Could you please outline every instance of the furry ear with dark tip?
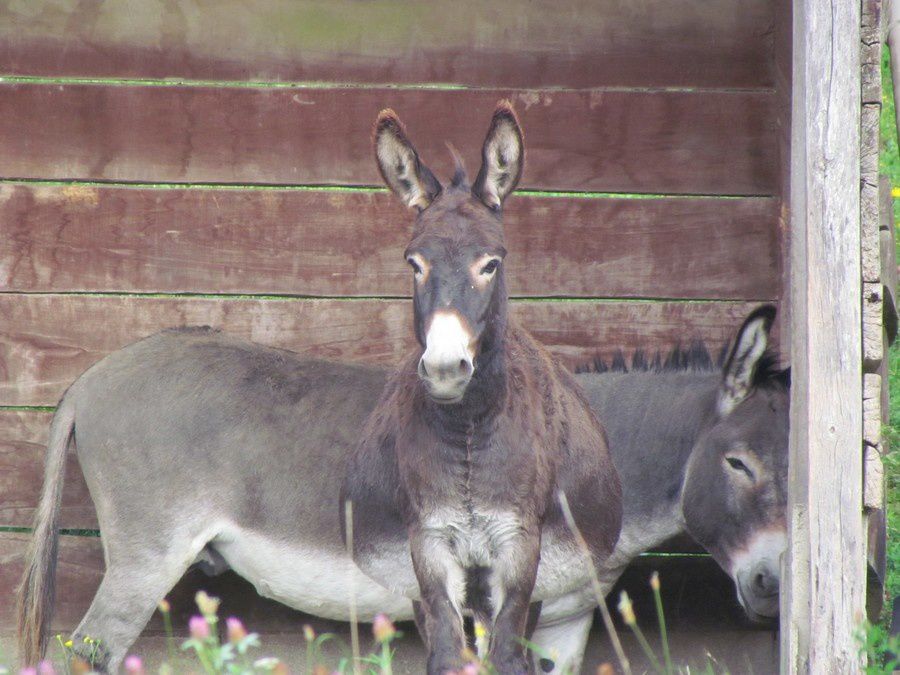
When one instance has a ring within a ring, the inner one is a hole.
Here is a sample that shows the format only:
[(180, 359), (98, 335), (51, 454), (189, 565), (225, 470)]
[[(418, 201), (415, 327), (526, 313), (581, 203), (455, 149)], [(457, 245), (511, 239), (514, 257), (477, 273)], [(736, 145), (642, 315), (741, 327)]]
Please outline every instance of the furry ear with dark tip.
[(772, 305), (764, 305), (753, 311), (747, 318), (739, 329), (733, 345), (725, 364), (718, 399), (718, 413), (723, 417), (730, 413), (753, 392), (754, 378), (758, 366), (768, 346), (770, 330), (776, 316), (776, 308)]
[(378, 167), (385, 182), (407, 207), (422, 210), (428, 207), (441, 191), (441, 185), (429, 169), (421, 163), (414, 147), (407, 137), (402, 123), (396, 113), (390, 109), (384, 109), (377, 117), (373, 131), (373, 141)]
[(482, 165), (472, 188), (472, 193), (492, 210), (499, 210), (506, 197), (514, 190), (520, 179), (524, 165), (524, 153), (523, 136), (514, 109), (509, 101), (503, 100), (498, 103), (485, 139), (482, 152)]

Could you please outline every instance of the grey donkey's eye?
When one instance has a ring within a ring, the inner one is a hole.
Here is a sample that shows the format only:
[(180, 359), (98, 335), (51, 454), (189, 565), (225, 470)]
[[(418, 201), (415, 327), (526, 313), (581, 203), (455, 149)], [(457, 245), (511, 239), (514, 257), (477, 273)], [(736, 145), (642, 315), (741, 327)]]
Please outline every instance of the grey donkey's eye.
[(749, 478), (752, 480), (754, 479), (754, 475), (750, 468), (741, 460), (735, 457), (730, 457), (726, 456), (725, 458), (727, 462), (731, 468), (744, 473)]
[(411, 257), (406, 259), (416, 275), (422, 275), (422, 269), (420, 265)]
[(481, 271), (481, 274), (486, 275), (491, 275), (496, 271), (499, 266), (500, 262), (498, 259), (494, 258), (487, 262)]

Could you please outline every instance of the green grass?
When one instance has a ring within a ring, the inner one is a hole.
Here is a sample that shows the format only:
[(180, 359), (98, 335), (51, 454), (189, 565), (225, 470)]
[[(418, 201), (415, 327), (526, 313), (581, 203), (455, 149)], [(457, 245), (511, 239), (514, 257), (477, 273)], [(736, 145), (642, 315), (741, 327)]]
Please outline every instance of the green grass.
[[(889, 452), (885, 455), (887, 528), (887, 569), (886, 588), (889, 599), (900, 593), (900, 453)], [(882, 144), (880, 156), (880, 170), (890, 177), (892, 186), (900, 187), (900, 161), (893, 94), (893, 84), (891, 80), (888, 49), (885, 45), (882, 56), (882, 70), (883, 80), (882, 107), (880, 125)], [(898, 447), (900, 440), (900, 343), (895, 343), (889, 354), (890, 417), (884, 434), (888, 446)], [(900, 214), (900, 199), (894, 199), (894, 215), (896, 223)]]

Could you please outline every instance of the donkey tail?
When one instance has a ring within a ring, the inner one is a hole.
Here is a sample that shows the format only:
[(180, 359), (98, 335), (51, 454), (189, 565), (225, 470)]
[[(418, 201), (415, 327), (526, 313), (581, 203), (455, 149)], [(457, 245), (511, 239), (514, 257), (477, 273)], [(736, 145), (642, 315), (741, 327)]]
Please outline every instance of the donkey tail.
[(51, 423), (45, 462), (44, 482), (34, 524), (33, 536), (26, 561), (26, 567), (18, 594), (17, 611), (17, 620), (19, 659), (24, 666), (34, 666), (43, 658), (47, 645), (54, 599), (54, 581), (58, 547), (60, 509), (68, 447), (74, 438), (75, 411), (73, 402), (63, 397)]

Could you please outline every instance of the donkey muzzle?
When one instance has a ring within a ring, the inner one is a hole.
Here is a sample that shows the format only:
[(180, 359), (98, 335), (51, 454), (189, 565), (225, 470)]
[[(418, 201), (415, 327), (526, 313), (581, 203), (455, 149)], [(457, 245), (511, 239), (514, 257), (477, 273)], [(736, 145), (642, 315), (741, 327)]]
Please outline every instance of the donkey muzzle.
[(459, 402), (463, 397), (474, 372), (474, 362), (473, 335), (459, 315), (454, 311), (437, 311), (432, 317), (426, 336), (426, 347), (418, 365), (418, 373), (426, 388), (428, 394), (436, 403), (449, 404)]

